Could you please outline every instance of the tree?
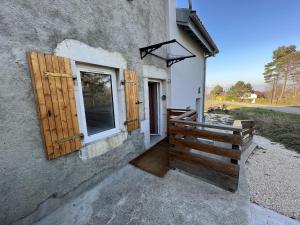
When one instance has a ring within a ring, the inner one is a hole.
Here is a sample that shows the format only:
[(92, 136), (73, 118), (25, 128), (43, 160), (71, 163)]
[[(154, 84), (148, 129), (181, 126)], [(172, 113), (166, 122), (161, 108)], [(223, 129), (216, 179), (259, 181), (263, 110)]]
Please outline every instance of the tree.
[(86, 106), (89, 107), (93, 107), (96, 105), (95, 104), (99, 103), (99, 99), (103, 98), (103, 96), (110, 95), (111, 93), (111, 88), (110, 84), (111, 80), (110, 76), (108, 75), (101, 74), (101, 75), (94, 73), (90, 73), (86, 72), (81, 75), (81, 79), (83, 90), (83, 94), (87, 102), (85, 102)]
[(213, 96), (219, 96), (223, 94), (224, 92), (223, 87), (219, 85), (217, 85), (211, 90), (210, 95)]
[(244, 94), (253, 92), (253, 88), (251, 84), (250, 83), (246, 83), (243, 81), (239, 81), (237, 82), (232, 86), (231, 87), (228, 92), (228, 95), (235, 97), (242, 97)]
[(282, 46), (276, 49), (273, 53), (273, 62), (276, 67), (277, 72), (280, 74), (283, 79), (283, 84), (280, 96), (279, 95), (279, 100), (281, 100), (284, 95), (289, 77), (290, 75), (291, 77), (292, 67), (292, 62), (294, 54), (296, 51), (296, 46), (294, 45), (293, 45), (286, 46)]
[(296, 45), (291, 45), (287, 46), (281, 46), (276, 49), (273, 53), (272, 62), (265, 65), (265, 70), (263, 74), (266, 83), (272, 84), (272, 91), (271, 104), (273, 100), (277, 94), (277, 90), (280, 86), (281, 92), (280, 90), (279, 100), (281, 100), (287, 92), (288, 82), (292, 82), (292, 92), (290, 91), (294, 97), (297, 95), (297, 85), (300, 86), (300, 52), (296, 51)]
[(272, 84), (271, 99), (271, 105), (272, 103), (274, 98), (276, 98), (277, 83), (278, 83), (279, 78), (279, 74), (276, 69), (275, 63), (273, 62), (271, 62), (265, 65), (265, 70), (263, 74), (264, 75), (264, 79), (266, 83), (270, 83)]
[(300, 52), (296, 52), (294, 53), (293, 53), (290, 60), (291, 60), (291, 63), (290, 74), (289, 78), (292, 82), (293, 92), (292, 90), (293, 96), (294, 97), (296, 97), (297, 93), (297, 85), (300, 89)]

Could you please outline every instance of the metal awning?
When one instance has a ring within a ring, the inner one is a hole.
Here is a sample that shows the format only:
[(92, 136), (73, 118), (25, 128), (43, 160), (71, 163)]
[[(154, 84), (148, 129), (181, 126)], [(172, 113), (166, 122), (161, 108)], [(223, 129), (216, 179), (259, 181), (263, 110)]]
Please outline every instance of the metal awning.
[[(166, 61), (167, 67), (169, 67), (176, 63), (188, 58), (197, 57), (193, 53), (181, 44), (175, 39), (168, 41), (152, 45), (146, 47), (140, 48), (140, 53), (141, 59), (142, 59), (148, 55), (151, 55), (157, 57)], [(170, 56), (164, 57), (154, 53), (153, 52), (158, 49), (165, 45), (168, 45), (173, 43), (176, 43), (188, 52), (191, 55), (181, 56), (173, 56), (175, 57)]]

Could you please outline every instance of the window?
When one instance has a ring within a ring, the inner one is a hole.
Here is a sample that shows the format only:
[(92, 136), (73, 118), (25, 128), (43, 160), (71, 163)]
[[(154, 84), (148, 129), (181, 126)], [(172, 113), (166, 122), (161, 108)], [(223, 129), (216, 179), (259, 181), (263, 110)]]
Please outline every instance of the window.
[(115, 128), (114, 113), (112, 93), (112, 88), (111, 75), (107, 74), (96, 73), (86, 72), (80, 71), (81, 78), (82, 90), (83, 94), (87, 131), (88, 135), (92, 135), (101, 132), (111, 129)]
[(79, 102), (81, 111), (80, 112), (80, 127), (85, 135), (85, 142), (90, 142), (118, 132), (118, 117), (117, 113), (118, 111), (116, 81), (116, 75), (115, 70), (103, 67), (85, 66), (79, 66), (77, 75), (78, 81)]

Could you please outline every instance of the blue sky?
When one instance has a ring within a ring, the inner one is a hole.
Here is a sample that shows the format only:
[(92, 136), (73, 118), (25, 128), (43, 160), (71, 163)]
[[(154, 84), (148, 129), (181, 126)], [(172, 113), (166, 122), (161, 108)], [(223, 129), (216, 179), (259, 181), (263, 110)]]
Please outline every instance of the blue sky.
[[(211, 86), (220, 84), (226, 87), (239, 80), (243, 80), (252, 84), (259, 89), (262, 87), (264, 66), (267, 62), (271, 61), (272, 51), (282, 45), (296, 44), (298, 51), (300, 48), (300, 0), (193, 0), (193, 9), (196, 10), (198, 15), (219, 48), (220, 52), (217, 56), (209, 59), (207, 66), (207, 86)], [(188, 0), (177, 0), (177, 7), (188, 7)]]

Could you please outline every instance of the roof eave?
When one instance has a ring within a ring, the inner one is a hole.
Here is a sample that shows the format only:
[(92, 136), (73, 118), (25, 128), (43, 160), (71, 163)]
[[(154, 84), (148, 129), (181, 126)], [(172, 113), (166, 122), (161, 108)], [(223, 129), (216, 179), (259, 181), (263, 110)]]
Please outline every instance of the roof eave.
[(177, 9), (177, 13), (176, 20), (178, 26), (179, 26), (188, 32), (192, 37), (194, 39), (203, 47), (204, 47), (207, 53), (207, 57), (216, 55), (219, 51), (219, 50), (207, 31), (202, 23), (198, 17), (195, 11), (190, 11), (187, 9)]
[(190, 19), (194, 22), (203, 35), (204, 35), (206, 40), (211, 46), (214, 50), (213, 53), (214, 55), (220, 52), (219, 51), (219, 50), (217, 46), (204, 26), (198, 17), (195, 11), (193, 11), (190, 15)]

